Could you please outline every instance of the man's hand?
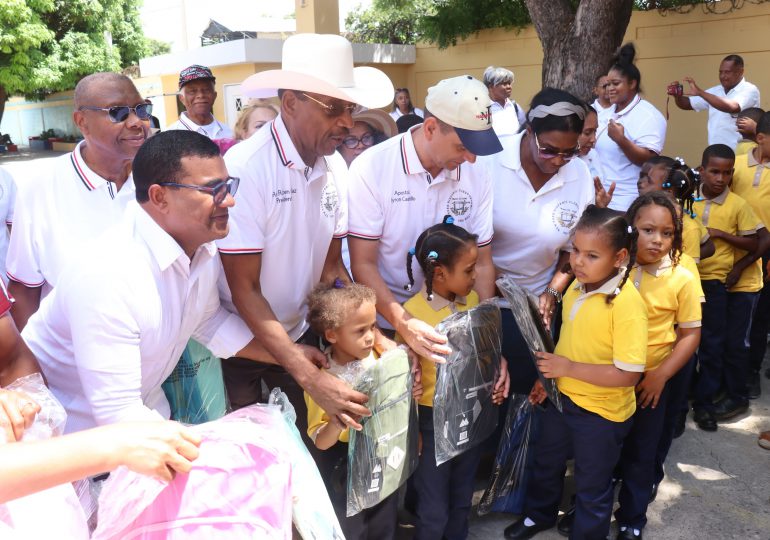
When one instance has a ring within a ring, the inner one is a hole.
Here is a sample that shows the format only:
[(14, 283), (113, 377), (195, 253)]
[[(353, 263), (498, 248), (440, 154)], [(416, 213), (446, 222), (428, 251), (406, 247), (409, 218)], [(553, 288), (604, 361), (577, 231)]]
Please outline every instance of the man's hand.
[(636, 386), (637, 398), (637, 402), (641, 408), (646, 408), (650, 406), (654, 409), (658, 404), (662, 392), (668, 379), (664, 374), (662, 369), (659, 368), (651, 371), (646, 371), (643, 378)]
[(5, 442), (13, 442), (21, 440), (24, 430), (29, 428), (34, 421), (36, 415), (40, 410), (40, 406), (25, 393), (18, 391), (4, 390), (0, 389), (0, 443)]
[(323, 410), (330, 416), (336, 416), (344, 425), (360, 431), (362, 427), (358, 421), (363, 417), (371, 416), (371, 412), (364, 405), (368, 400), (368, 396), (349, 387), (347, 383), (320, 369), (313, 377), (308, 379), (305, 389), (319, 406)]
[(618, 123), (613, 120), (609, 120), (607, 130), (609, 138), (618, 144), (624, 139), (625, 139), (624, 128), (622, 124)]
[(610, 203), (616, 186), (616, 182), (612, 182), (608, 190), (605, 190), (600, 178), (598, 176), (593, 178), (595, 191), (595, 205), (601, 208), (606, 208)]
[(569, 376), (572, 365), (572, 361), (568, 358), (558, 355), (541, 351), (537, 351), (535, 355), (537, 359), (537, 365), (542, 374), (547, 378), (555, 378)]
[(435, 329), (426, 323), (416, 318), (412, 318), (405, 322), (399, 332), (401, 336), (406, 342), (409, 347), (418, 355), (438, 363), (446, 363), (445, 356), (451, 353), (451, 349), (445, 345), (447, 342), (447, 338), (435, 331)]
[(536, 405), (544, 402), (547, 397), (547, 393), (540, 380), (541, 379), (537, 379), (534, 384), (532, 389), (528, 397), (529, 402), (533, 405)]
[(736, 126), (739, 131), (743, 131), (747, 133), (756, 134), (756, 122), (750, 118), (745, 116), (741, 117), (736, 120)]
[(695, 96), (699, 96), (702, 91), (698, 86), (693, 78), (688, 76), (683, 78), (683, 81), (689, 85), (690, 89), (690, 95)]
[(318, 348), (307, 345), (301, 344), (297, 344), (306, 358), (315, 365), (320, 368), (324, 368), (328, 369), (330, 367), (327, 356), (321, 352)]

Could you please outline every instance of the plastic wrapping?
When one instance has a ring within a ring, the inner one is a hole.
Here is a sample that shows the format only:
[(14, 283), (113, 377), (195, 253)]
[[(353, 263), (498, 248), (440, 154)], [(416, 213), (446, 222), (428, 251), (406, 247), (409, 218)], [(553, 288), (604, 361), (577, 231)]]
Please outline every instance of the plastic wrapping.
[(503, 276), (496, 281), (496, 285), (505, 298), (510, 304), (512, 312), (521, 333), (531, 350), (531, 356), (537, 371), (538, 377), (544, 388), (550, 401), (561, 412), (562, 406), (556, 379), (547, 379), (537, 367), (536, 358), (533, 353), (538, 351), (553, 352), (555, 347), (551, 334), (542, 321), (539, 311), (538, 299), (533, 295), (516, 284), (510, 276)]
[(513, 394), (510, 398), (508, 411), (500, 439), (490, 481), (479, 502), (477, 511), (480, 516), (492, 511), (521, 514), (526, 493), (529, 467), (531, 462), (533, 446), (529, 443), (536, 437), (536, 407), (529, 402), (527, 395)]
[(405, 350), (399, 348), (385, 353), (374, 365), (361, 375), (354, 388), (369, 395), (368, 407), (373, 415), (361, 420), (362, 431), (351, 430), (348, 451), (347, 517), (349, 517), (377, 504), (396, 491), (414, 471), (418, 462), (418, 441), (419, 433), (416, 404), (412, 396), (413, 383), (409, 361)]
[(162, 386), (170, 405), (171, 419), (187, 424), (199, 424), (221, 418), (227, 413), (227, 403), (220, 359), (198, 342), (190, 339), (177, 365)]
[[(73, 540), (87, 540), (89, 536), (87, 520), (72, 484), (67, 483), (7, 502), (0, 505), (0, 538), (25, 540), (49, 538), (65, 538)], [(24, 392), (41, 407), (33, 423), (24, 433), (21, 440), (25, 442), (50, 439), (63, 433), (67, 415), (63, 407), (45, 385), (42, 377), (38, 372), (18, 379), (4, 389)]]
[(452, 314), (436, 326), (437, 332), (447, 336), (449, 346), (452, 350), (445, 364), (437, 364), (433, 412), (436, 463), (439, 465), (480, 444), (492, 434), (497, 426), (500, 411), (492, 401), (494, 385), (500, 371), (501, 345), (501, 315), (497, 304), (485, 303), (465, 311)]

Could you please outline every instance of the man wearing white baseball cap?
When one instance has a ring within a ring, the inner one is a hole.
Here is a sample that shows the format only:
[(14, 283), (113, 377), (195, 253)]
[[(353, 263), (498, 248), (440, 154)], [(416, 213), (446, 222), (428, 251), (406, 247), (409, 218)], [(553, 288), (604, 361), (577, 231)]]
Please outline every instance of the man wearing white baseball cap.
[(281, 365), (282, 369), (234, 358), (223, 361), (226, 386), (233, 407), (241, 407), (259, 400), (263, 378), (269, 387), (279, 386), (287, 393), (298, 414), (298, 428), (307, 442), (307, 414), (302, 388), (328, 413), (350, 426), (359, 427), (357, 419), (370, 413), (364, 405), (368, 397), (349, 388), (340, 380), (316, 368), (305, 355), (323, 356), (317, 348), (320, 339), (311, 333), (306, 319), (308, 294), (319, 281), (332, 282), (337, 278), (350, 281), (341, 259), (341, 239), (347, 235), (347, 166), (336, 151), (353, 125), (352, 113), (361, 105), (372, 109), (389, 104), (394, 86), (383, 72), (372, 67), (354, 67), (351, 43), (339, 35), (297, 34), (283, 42), (282, 69), (260, 72), (244, 80), (241, 91), (248, 97), (280, 96), (280, 115), (250, 138), (233, 147), (224, 157), (229, 173), (241, 179), (237, 208), (230, 213), (230, 234), (218, 243), (229, 289), (222, 288), (225, 305), (231, 292), (233, 304), (249, 327)]
[[(445, 339), (426, 324), (409, 316), (400, 305), (411, 296), (404, 288), (407, 278), (405, 263), (407, 254), (421, 232), (442, 220), (447, 213), (454, 218), (454, 223), (479, 236), (476, 290), (482, 299), (494, 296), (494, 270), (491, 257), (492, 223), (492, 181), (484, 167), (474, 165), (477, 156), (493, 154), (503, 149), (492, 127), (490, 112), (491, 101), (484, 83), (465, 75), (440, 81), (427, 92), (424, 123), (365, 152), (351, 165), (349, 191), (349, 241), (352, 273), (356, 280), (373, 288), (377, 294), (377, 309), (381, 326), (397, 331), (417, 354), (429, 358), (446, 353)], [(423, 284), (423, 276), (416, 264), (413, 269), (416, 289)]]

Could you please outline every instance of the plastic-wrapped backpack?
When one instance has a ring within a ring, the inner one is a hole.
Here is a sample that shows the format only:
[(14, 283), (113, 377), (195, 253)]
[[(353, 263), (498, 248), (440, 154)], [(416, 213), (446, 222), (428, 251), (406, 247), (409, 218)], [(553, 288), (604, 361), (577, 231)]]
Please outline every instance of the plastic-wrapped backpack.
[(501, 316), (499, 307), (492, 303), (484, 303), (468, 310), (452, 314), (436, 326), (437, 332), (447, 336), (449, 346), (452, 350), (445, 363), (437, 365), (436, 381), (433, 408), (436, 465), (439, 465), (480, 444), (494, 432), (498, 422), (499, 410), (492, 400), (494, 385), (500, 371), (501, 345)]
[(367, 508), (374, 506), (396, 491), (414, 471), (418, 462), (418, 429), (416, 405), (412, 396), (413, 383), (409, 361), (405, 349), (395, 349), (386, 353), (360, 376), (353, 388), (369, 395), (368, 407), (373, 415), (361, 420), (362, 431), (350, 430), (348, 457), (347, 516), (352, 516)]
[(544, 325), (540, 316), (537, 298), (516, 284), (510, 276), (503, 276), (496, 281), (496, 285), (510, 305), (514, 317), (521, 333), (531, 350), (531, 357), (537, 369), (538, 377), (544, 388), (550, 401), (561, 412), (562, 406), (556, 379), (546, 379), (537, 367), (534, 353), (538, 351), (553, 352), (555, 348), (551, 334)]
[[(70, 540), (88, 540), (89, 534), (86, 517), (72, 485), (68, 483), (4, 503), (0, 505), (0, 538), (7, 540), (35, 540), (45, 538), (66, 538)], [(67, 416), (65, 410), (45, 385), (40, 374), (36, 373), (20, 378), (9, 385), (4, 389), (22, 391), (39, 404), (41, 408), (32, 425), (23, 433), (22, 442), (48, 439), (63, 434)]]

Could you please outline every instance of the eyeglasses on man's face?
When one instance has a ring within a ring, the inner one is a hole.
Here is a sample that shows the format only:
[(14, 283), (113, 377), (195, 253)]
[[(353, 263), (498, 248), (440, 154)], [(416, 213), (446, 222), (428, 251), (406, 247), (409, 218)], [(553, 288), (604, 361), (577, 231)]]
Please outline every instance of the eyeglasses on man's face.
[(306, 93), (302, 92), (303, 96), (311, 100), (320, 106), (326, 113), (330, 117), (338, 117), (342, 115), (346, 112), (352, 115), (360, 110), (360, 106), (356, 104), (337, 101), (330, 104), (321, 101), (311, 96)]
[(373, 145), (374, 141), (374, 136), (370, 133), (365, 133), (362, 137), (358, 138), (354, 136), (349, 136), (343, 139), (343, 144), (349, 149), (354, 149), (360, 144), (365, 147), (369, 147)]
[(81, 111), (85, 110), (106, 112), (110, 121), (113, 123), (120, 123), (126, 121), (132, 111), (141, 120), (145, 121), (151, 118), (153, 106), (152, 103), (142, 103), (132, 107), (127, 105), (121, 106), (103, 107), (85, 106), (81, 106), (77, 109)]
[(563, 160), (568, 161), (572, 159), (578, 155), (580, 151), (580, 143), (574, 148), (565, 152), (560, 152), (555, 149), (548, 147), (541, 147), (537, 138), (537, 134), (533, 131), (535, 143), (538, 150), (538, 153), (541, 159), (553, 159), (560, 156)]
[(214, 204), (219, 207), (225, 200), (228, 194), (235, 196), (241, 179), (234, 177), (229, 177), (226, 179), (218, 181), (212, 185), (206, 186), (199, 186), (195, 185), (170, 182), (162, 182), (157, 185), (173, 187), (193, 189), (199, 191), (210, 194), (213, 198)]

